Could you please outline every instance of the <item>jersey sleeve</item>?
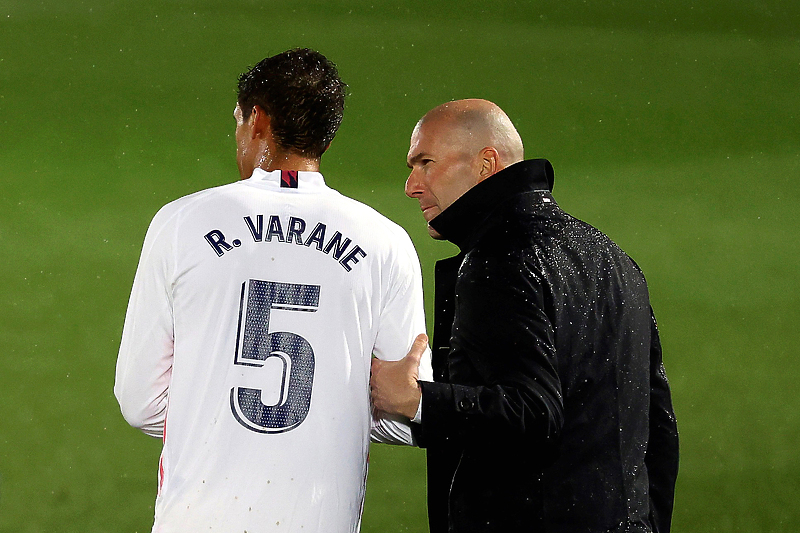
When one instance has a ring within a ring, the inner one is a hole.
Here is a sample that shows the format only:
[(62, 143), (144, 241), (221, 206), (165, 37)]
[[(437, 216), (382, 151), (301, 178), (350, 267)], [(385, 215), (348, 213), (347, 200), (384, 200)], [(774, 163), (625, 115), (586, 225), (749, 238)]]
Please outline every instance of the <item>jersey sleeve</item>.
[[(425, 324), (421, 270), (416, 252), (408, 235), (403, 230), (394, 240), (397, 247), (397, 253), (390, 270), (391, 274), (388, 283), (387, 298), (381, 310), (378, 332), (373, 349), (373, 354), (380, 359), (392, 361), (401, 359), (408, 353), (416, 336), (426, 331)], [(374, 411), (370, 438), (374, 442), (396, 444), (417, 445), (412, 435), (409, 419), (401, 416), (391, 416), (379, 411)], [(423, 355), (419, 369), (419, 379), (425, 381), (433, 381), (430, 348)]]
[(174, 211), (169, 204), (158, 212), (151, 223), (146, 235), (126, 314), (116, 368), (114, 392), (124, 417), (130, 425), (153, 437), (163, 437), (172, 367), (174, 338), (173, 325), (171, 280), (174, 270), (174, 232), (172, 226)]

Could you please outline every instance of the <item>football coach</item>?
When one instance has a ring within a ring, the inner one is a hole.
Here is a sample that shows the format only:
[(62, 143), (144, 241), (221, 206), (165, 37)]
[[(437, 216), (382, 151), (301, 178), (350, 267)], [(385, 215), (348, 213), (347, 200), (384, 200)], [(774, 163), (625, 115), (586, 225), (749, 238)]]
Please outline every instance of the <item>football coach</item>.
[(420, 336), (406, 359), (396, 362), (373, 361), (372, 396), (377, 408), (414, 419), (413, 432), (427, 452), (430, 533), (500, 532), (595, 533), (666, 533), (670, 528), (678, 460), (678, 433), (657, 328), (644, 276), (634, 261), (602, 232), (562, 211), (552, 195), (554, 171), (547, 159), (524, 160), (521, 138), (504, 111), (486, 100), (462, 100), (439, 105), (424, 116), (413, 130), (407, 161), (411, 170), (404, 192), (418, 200), (432, 238), (449, 240), (458, 246), (461, 254), (437, 263), (433, 354), (434, 382), (418, 381), (416, 363), (427, 343)]

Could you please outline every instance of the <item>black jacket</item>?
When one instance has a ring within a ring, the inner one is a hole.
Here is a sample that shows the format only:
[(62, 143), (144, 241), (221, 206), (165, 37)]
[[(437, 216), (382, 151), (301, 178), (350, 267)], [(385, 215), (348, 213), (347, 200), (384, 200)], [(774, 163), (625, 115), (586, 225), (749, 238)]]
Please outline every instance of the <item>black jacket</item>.
[(430, 222), (436, 231), (460, 247), (460, 255), (437, 263), (433, 357), (435, 383), (422, 383), (422, 422), (413, 432), (428, 454), (428, 499), (431, 533), (456, 532), (669, 532), (678, 462), (678, 437), (657, 329), (643, 275), (635, 263), (603, 233), (560, 210), (550, 193), (554, 173), (548, 160), (532, 160), (514, 164), (475, 186)]

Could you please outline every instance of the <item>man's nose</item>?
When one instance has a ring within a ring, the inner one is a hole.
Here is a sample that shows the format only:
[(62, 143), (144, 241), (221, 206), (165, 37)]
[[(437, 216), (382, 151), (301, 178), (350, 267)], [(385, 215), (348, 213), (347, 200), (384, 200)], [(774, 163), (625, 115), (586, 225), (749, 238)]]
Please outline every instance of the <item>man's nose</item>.
[(411, 198), (415, 198), (419, 196), (422, 192), (419, 181), (416, 177), (416, 171), (412, 170), (407, 179), (405, 185), (405, 194)]

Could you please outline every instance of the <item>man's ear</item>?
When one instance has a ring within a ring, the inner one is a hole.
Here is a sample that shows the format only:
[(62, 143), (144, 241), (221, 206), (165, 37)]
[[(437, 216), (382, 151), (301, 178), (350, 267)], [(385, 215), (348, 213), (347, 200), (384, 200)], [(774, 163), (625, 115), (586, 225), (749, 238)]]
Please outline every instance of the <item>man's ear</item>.
[(480, 151), (481, 165), (481, 169), (479, 175), (481, 181), (501, 170), (500, 158), (497, 150), (492, 147), (487, 147)]
[(252, 138), (260, 137), (263, 138), (272, 135), (271, 128), (271, 117), (265, 112), (263, 108), (257, 105), (254, 105), (249, 118), (253, 126), (251, 130), (251, 134)]

